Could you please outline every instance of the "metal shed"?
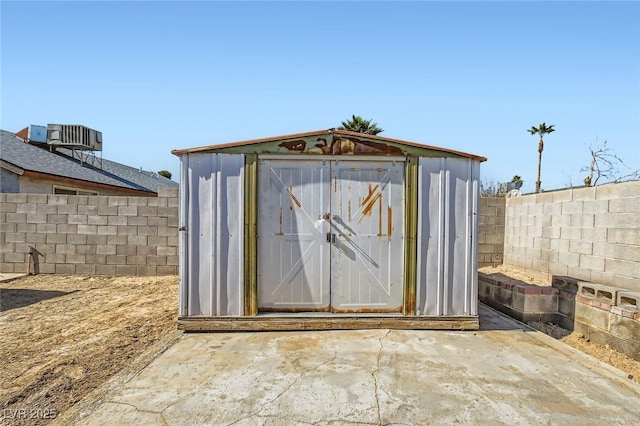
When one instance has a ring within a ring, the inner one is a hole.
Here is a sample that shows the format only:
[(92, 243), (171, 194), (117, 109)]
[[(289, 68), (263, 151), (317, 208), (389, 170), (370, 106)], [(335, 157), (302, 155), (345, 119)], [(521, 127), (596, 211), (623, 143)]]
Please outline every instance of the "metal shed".
[(477, 303), (477, 230), (479, 166), (484, 157), (416, 143), (334, 129), (173, 151), (181, 160), (180, 199), (180, 286), (179, 327), (188, 330), (277, 330), (351, 328), (478, 328)]

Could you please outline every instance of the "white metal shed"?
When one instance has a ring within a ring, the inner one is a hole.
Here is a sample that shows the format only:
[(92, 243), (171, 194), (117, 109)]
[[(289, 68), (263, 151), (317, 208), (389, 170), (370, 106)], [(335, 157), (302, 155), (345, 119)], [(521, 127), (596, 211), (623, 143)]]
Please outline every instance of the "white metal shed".
[(334, 129), (174, 151), (181, 161), (180, 204), (180, 290), (179, 327), (191, 330), (305, 329), (346, 328), (477, 328), (477, 228), (479, 167), (484, 157), (416, 143)]

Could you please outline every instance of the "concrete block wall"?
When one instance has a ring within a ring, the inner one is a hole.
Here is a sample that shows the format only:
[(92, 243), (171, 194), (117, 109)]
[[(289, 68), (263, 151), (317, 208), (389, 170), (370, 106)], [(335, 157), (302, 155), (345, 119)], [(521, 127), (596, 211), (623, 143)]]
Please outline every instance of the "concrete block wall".
[(499, 265), (503, 263), (504, 245), (505, 217), (505, 197), (484, 197), (479, 199), (479, 217), (478, 221), (479, 225), (478, 234), (478, 267)]
[[(84, 196), (37, 194), (0, 194), (0, 272), (11, 273), (25, 273), (35, 268), (40, 273), (116, 275), (172, 275), (178, 273), (178, 189), (160, 189), (159, 197), (99, 196)], [(28, 253), (34, 250), (38, 252), (33, 256)], [(36, 258), (36, 264), (30, 261), (31, 257)]]
[(634, 291), (640, 290), (640, 180), (588, 188), (570, 189), (506, 199), (504, 254), (504, 263), (550, 282), (553, 275), (571, 276), (581, 280), (604, 284)]

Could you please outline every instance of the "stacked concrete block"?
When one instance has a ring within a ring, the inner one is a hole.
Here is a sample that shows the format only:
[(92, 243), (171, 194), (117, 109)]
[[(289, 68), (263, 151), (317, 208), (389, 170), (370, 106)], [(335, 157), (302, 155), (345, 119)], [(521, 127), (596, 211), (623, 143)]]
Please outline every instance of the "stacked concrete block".
[(570, 276), (589, 282), (596, 282), (633, 291), (640, 291), (640, 181), (636, 181), (587, 188), (571, 189), (506, 199), (504, 263), (534, 275), (550, 280), (553, 275)]
[(504, 245), (505, 215), (505, 197), (485, 198), (484, 197), (479, 199), (479, 207), (478, 254), (478, 261), (479, 267), (500, 265), (503, 261)]
[(161, 275), (178, 274), (178, 189), (161, 189), (158, 197), (97, 196), (82, 196), (39, 194), (0, 194), (0, 272), (27, 272), (77, 274), (119, 275)]

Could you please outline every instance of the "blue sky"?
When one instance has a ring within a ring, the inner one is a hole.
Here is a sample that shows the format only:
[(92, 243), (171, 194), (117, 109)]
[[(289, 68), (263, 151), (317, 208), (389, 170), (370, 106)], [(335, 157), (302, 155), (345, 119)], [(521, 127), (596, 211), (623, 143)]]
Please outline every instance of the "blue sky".
[(376, 121), (385, 131), (380, 135), (485, 155), (490, 160), (481, 167), (483, 181), (508, 182), (515, 173), (524, 178), (524, 192), (534, 191), (537, 163), (537, 139), (525, 130), (542, 122), (556, 125), (556, 132), (546, 137), (542, 166), (542, 188), (550, 190), (583, 183), (580, 168), (589, 164), (589, 146), (608, 139), (608, 146), (633, 169), (640, 169), (640, 2), (129, 2), (1, 2), (0, 128), (16, 132), (30, 124), (64, 123), (86, 125), (103, 132), (104, 157), (147, 170), (168, 170), (178, 177), (179, 161), (170, 150), (336, 127), (353, 113)]

